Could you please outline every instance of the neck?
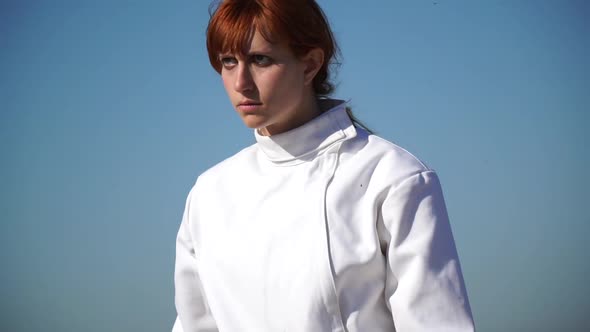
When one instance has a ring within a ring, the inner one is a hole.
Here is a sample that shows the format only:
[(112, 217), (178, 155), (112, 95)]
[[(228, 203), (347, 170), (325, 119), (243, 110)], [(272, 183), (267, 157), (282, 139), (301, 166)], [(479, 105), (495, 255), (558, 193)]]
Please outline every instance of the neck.
[(302, 101), (295, 111), (291, 115), (291, 116), (280, 123), (278, 123), (264, 127), (258, 129), (259, 134), (265, 136), (270, 136), (282, 133), (301, 126), (310, 121), (322, 113), (315, 94), (311, 93), (302, 99)]

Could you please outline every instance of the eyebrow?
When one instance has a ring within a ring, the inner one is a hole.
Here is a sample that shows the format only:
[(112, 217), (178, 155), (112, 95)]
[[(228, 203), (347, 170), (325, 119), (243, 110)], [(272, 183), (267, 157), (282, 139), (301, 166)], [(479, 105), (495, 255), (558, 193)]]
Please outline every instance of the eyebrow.
[(218, 54), (218, 58), (220, 59), (223, 57), (240, 55), (245, 56), (259, 55), (257, 54), (264, 55), (270, 55), (271, 52), (272, 54), (272, 50), (264, 48), (265, 49), (255, 50), (250, 50), (250, 51), (246, 53), (236, 52), (238, 53), (228, 52), (223, 52)]

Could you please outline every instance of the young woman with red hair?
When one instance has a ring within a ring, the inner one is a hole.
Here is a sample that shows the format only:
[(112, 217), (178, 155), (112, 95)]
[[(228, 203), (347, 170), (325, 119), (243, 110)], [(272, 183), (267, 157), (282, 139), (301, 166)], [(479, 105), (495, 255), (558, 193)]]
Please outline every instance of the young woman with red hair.
[(313, 0), (226, 0), (220, 2), (212, 15), (207, 30), (207, 45), (211, 65), (220, 74), (229, 98), (246, 126), (254, 129), (256, 143), (208, 170), (199, 177), (189, 194), (178, 236), (175, 275), (175, 302), (178, 316), (172, 331), (473, 331), (474, 325), (437, 174), (405, 150), (372, 134), (354, 118), (344, 102), (327, 98), (332, 91), (329, 66), (338, 50), (324, 13)]

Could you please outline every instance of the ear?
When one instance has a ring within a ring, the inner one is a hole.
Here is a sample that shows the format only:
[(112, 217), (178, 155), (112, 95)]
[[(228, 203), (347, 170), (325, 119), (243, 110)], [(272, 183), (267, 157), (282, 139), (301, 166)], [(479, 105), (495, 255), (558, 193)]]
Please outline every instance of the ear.
[(322, 49), (318, 48), (314, 48), (309, 51), (302, 59), (305, 66), (304, 75), (304, 79), (305, 85), (311, 85), (316, 75), (322, 66), (324, 62), (324, 53)]

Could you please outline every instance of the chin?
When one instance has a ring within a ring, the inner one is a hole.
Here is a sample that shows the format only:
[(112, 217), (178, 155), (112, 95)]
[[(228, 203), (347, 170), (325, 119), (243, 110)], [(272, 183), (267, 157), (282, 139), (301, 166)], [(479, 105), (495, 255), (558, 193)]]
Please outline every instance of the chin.
[(266, 119), (261, 119), (255, 116), (244, 116), (246, 117), (242, 117), (243, 123), (244, 121), (245, 126), (251, 129), (258, 129), (263, 128), (267, 126)]

